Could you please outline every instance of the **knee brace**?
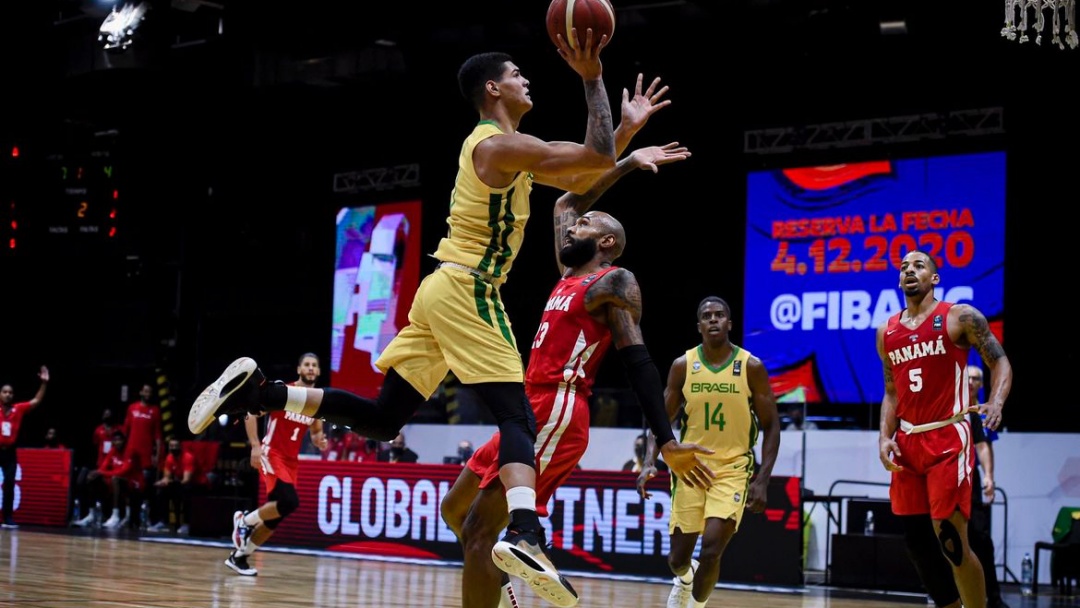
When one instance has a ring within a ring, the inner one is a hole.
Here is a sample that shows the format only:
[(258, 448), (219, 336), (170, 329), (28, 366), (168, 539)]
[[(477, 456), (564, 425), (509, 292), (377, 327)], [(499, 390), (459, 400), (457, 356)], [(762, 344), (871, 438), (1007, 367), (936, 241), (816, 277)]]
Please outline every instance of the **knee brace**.
[(959, 593), (955, 585), (951, 569), (943, 555), (929, 515), (917, 515), (913, 516), (899, 516), (904, 526), (904, 534), (906, 550), (927, 593), (937, 606), (948, 606), (959, 600)]
[(266, 497), (276, 502), (277, 509), (280, 515), (280, 519), (283, 519), (296, 510), (299, 506), (299, 499), (294, 486), (291, 484), (278, 481), (275, 485), (274, 490)]
[(938, 535), (938, 540), (940, 545), (941, 551), (950, 562), (955, 566), (959, 567), (963, 560), (963, 544), (958, 531), (951, 521), (947, 520), (942, 520), (940, 526), (940, 531)]

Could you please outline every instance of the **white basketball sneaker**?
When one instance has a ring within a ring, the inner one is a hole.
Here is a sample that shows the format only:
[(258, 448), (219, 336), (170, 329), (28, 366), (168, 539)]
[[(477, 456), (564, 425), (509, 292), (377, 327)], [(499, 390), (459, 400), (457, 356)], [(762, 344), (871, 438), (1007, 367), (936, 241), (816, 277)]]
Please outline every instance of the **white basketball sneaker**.
[[(693, 586), (693, 582), (689, 583), (685, 583), (677, 576), (673, 578), (673, 586), (669, 594), (666, 606), (668, 608), (692, 608), (695, 601), (692, 594)], [(692, 580), (700, 563), (695, 559), (691, 559), (690, 574)]]
[(195, 401), (189, 412), (188, 426), (190, 431), (195, 434), (202, 433), (221, 414), (228, 414), (259, 411), (259, 389), (267, 380), (253, 359), (246, 357), (241, 357), (230, 364), (217, 380), (205, 388)]

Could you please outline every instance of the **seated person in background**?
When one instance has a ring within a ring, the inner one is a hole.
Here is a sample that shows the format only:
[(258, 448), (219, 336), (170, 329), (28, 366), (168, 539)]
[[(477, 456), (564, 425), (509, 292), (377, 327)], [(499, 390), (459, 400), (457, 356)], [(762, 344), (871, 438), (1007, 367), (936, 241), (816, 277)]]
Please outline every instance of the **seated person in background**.
[[(634, 457), (624, 463), (621, 470), (627, 472), (641, 473), (647, 442), (647, 434), (643, 433), (635, 438), (634, 449)], [(659, 471), (668, 471), (667, 465), (661, 460), (656, 460), (656, 469)]]
[(50, 427), (46, 432), (42, 447), (50, 449), (67, 449), (60, 441), (57, 432), (55, 428)]
[(389, 444), (389, 448), (379, 453), (378, 457), (378, 461), (382, 462), (401, 463), (416, 463), (418, 460), (418, 454), (405, 445), (405, 437), (403, 433), (399, 433)]
[(171, 437), (168, 441), (168, 449), (161, 478), (155, 482), (155, 508), (151, 518), (157, 522), (150, 526), (149, 531), (163, 531), (170, 526), (167, 522), (170, 510), (175, 514), (172, 531), (187, 534), (193, 495), (209, 487), (209, 481), (204, 471), (200, 471), (195, 455), (191, 452), (183, 449), (180, 440)]
[(786, 431), (797, 430), (818, 430), (819, 427), (812, 421), (805, 420), (805, 405), (800, 403), (792, 406), (789, 411), (790, 422), (782, 429)]
[(459, 444), (457, 450), (457, 454), (453, 456), (446, 456), (442, 459), (444, 464), (453, 464), (464, 465), (472, 455), (474, 450), (471, 442), (467, 440), (462, 440)]
[(339, 425), (331, 425), (331, 432), (327, 450), (323, 452), (323, 460), (355, 462), (376, 462), (379, 450), (379, 442), (372, 440), (367, 440), (347, 427)]
[[(85, 486), (82, 490), (87, 499), (86, 505), (90, 505), (98, 501), (105, 502), (111, 498), (111, 513), (109, 518), (101, 525), (105, 528), (118, 528), (137, 520), (131, 518), (132, 504), (138, 505), (142, 489), (143, 473), (136, 454), (126, 452), (126, 437), (121, 430), (115, 429), (111, 438), (111, 450), (98, 468), (86, 476)], [(88, 515), (74, 523), (78, 526), (86, 526), (93, 522), (93, 509), (87, 509)]]
[(372, 463), (378, 460), (380, 448), (380, 442), (376, 440), (364, 437), (353, 431), (349, 430), (346, 437), (344, 460), (352, 462), (367, 462)]

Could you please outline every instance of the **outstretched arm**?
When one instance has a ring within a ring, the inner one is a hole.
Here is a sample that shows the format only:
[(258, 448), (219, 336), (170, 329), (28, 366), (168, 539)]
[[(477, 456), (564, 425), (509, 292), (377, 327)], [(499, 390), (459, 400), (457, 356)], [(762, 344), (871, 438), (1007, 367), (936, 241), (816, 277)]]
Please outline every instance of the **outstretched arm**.
[(670, 89), (666, 85), (657, 89), (660, 82), (660, 77), (654, 78), (646, 91), (642, 93), (643, 74), (638, 73), (633, 96), (624, 88), (622, 94), (621, 120), (614, 134), (615, 138), (616, 158), (621, 157), (632, 139), (646, 123), (652, 115), (661, 109), (670, 105), (671, 100), (660, 100)]
[(36, 408), (43, 400), (48, 382), (50, 377), (48, 368), (42, 364), (38, 376), (40, 380), (40, 384), (38, 390), (33, 398), (29, 401), (30, 409)]
[(554, 209), (554, 238), (556, 258), (560, 275), (565, 272), (565, 268), (558, 260), (558, 253), (569, 228), (576, 223), (578, 219), (587, 212), (603, 193), (624, 176), (637, 169), (646, 169), (656, 173), (659, 166), (687, 159), (690, 155), (688, 149), (677, 142), (673, 142), (663, 146), (655, 146), (638, 149), (618, 162), (614, 168), (606, 172), (584, 193), (565, 192), (556, 202)]

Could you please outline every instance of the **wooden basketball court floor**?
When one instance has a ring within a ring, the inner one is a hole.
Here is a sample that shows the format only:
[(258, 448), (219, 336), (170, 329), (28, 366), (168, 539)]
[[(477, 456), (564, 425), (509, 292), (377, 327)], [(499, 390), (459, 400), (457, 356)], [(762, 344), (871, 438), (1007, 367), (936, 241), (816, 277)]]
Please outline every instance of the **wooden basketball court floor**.
[[(202, 541), (169, 535), (139, 537), (115, 532), (85, 532), (81, 530), (30, 529), (0, 530), (0, 606), (16, 608), (52, 608), (101, 607), (130, 608), (200, 608), (393, 607), (460, 608), (460, 568), (457, 564), (435, 565), (357, 559), (313, 552), (300, 554), (268, 549), (257, 552), (250, 561), (260, 572), (256, 577), (241, 577), (222, 564), (231, 546), (223, 541)], [(909, 594), (861, 593), (808, 586), (803, 588), (757, 588), (721, 585), (711, 596), (708, 606), (731, 608), (841, 608), (903, 606), (926, 606), (925, 596)], [(570, 576), (581, 596), (581, 608), (664, 607), (670, 587), (669, 579), (657, 578), (654, 582)], [(549, 607), (521, 583), (517, 593), (523, 607)], [(1070, 605), (1042, 598), (1025, 598), (1024, 607)], [(1013, 608), (1019, 608), (1020, 600), (1011, 600)]]

